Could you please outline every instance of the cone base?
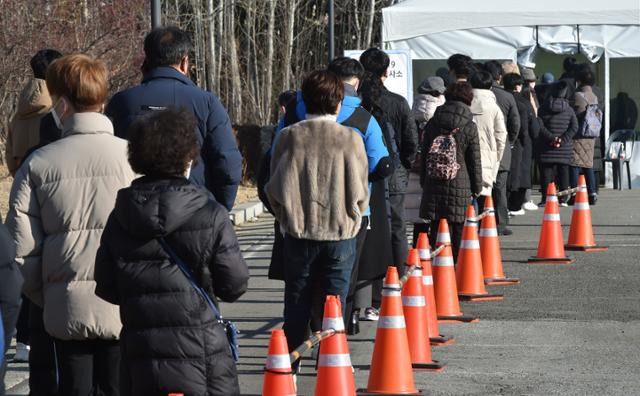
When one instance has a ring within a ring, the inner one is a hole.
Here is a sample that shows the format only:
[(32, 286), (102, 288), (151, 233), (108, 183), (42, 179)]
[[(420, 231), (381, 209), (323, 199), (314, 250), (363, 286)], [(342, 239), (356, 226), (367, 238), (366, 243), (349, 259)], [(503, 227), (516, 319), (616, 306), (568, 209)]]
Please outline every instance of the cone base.
[(451, 336), (438, 335), (440, 336), (436, 337), (431, 337), (429, 338), (431, 347), (432, 346), (446, 346), (450, 345), (455, 344), (455, 340), (456, 339)]
[(471, 316), (460, 315), (458, 316), (442, 316), (438, 315), (437, 318), (438, 319), (438, 323), (474, 323), (479, 322), (479, 318)]
[(567, 245), (566, 245), (564, 250), (577, 251), (590, 252), (601, 251), (605, 251), (609, 250), (609, 247), (607, 246), (596, 245), (592, 246)]
[(485, 278), (485, 284), (488, 285), (508, 285), (519, 284), (520, 280), (517, 278), (509, 278), (505, 277), (503, 278)]
[(544, 258), (533, 256), (528, 259), (528, 263), (531, 264), (570, 264), (576, 261), (575, 260), (575, 259), (571, 257), (557, 258)]
[(433, 360), (435, 361), (433, 361), (429, 363), (412, 363), (412, 367), (414, 371), (425, 371), (438, 372), (443, 371), (446, 366), (446, 363), (437, 361)]
[(504, 300), (504, 296), (501, 294), (494, 294), (490, 293), (484, 294), (467, 294), (459, 293), (458, 296), (459, 300), (464, 301), (472, 301), (470, 302), (479, 301)]
[(379, 395), (383, 394), (386, 395), (420, 395), (423, 393), (422, 390), (416, 390), (416, 392), (400, 393), (392, 393), (382, 392), (370, 391), (366, 389), (357, 389), (356, 394), (356, 395), (360, 396)]

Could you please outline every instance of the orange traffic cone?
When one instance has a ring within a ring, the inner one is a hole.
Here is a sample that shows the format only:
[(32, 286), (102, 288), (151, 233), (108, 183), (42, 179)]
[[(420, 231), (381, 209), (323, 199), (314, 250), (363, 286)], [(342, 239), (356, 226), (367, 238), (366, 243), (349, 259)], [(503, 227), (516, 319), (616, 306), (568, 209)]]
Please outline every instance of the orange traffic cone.
[(315, 395), (322, 396), (344, 395), (355, 396), (355, 384), (347, 341), (344, 329), (344, 324), (340, 307), (338, 296), (327, 296), (324, 309), (324, 315), (322, 329), (327, 330), (331, 328), (335, 329), (338, 333), (320, 342), (320, 346), (318, 362), (318, 370)]
[(578, 190), (573, 208), (571, 225), (569, 235), (568, 243), (565, 248), (568, 250), (577, 250), (589, 252), (596, 251), (606, 251), (609, 247), (596, 245), (593, 234), (590, 209), (588, 199), (586, 183), (584, 175), (579, 176)]
[(466, 301), (502, 300), (504, 298), (502, 294), (489, 294), (485, 287), (483, 270), (480, 249), (480, 244), (478, 238), (478, 222), (473, 204), (469, 205), (466, 212), (466, 217), (458, 257), (458, 261), (456, 271), (456, 277), (458, 289), (458, 295), (461, 300)]
[(495, 213), (491, 196), (486, 196), (484, 203), (484, 211), (488, 214), (482, 219), (479, 233), (479, 237), (482, 263), (485, 283), (489, 285), (499, 285), (516, 284), (520, 282), (518, 278), (509, 278), (505, 277), (503, 269), (500, 245), (496, 224)]
[(285, 396), (296, 395), (295, 384), (294, 386), (290, 359), (284, 330), (280, 329), (273, 330), (269, 344), (268, 355), (266, 365), (264, 372), (264, 378), (262, 396)]
[[(427, 312), (422, 281), (422, 268), (418, 259), (417, 265), (404, 285), (402, 291), (402, 297), (403, 311), (406, 322), (406, 329), (409, 345), (412, 367), (416, 369), (432, 371), (440, 371), (444, 369), (444, 364), (432, 360), (430, 341), (428, 335), (428, 323)], [(417, 249), (412, 249), (409, 254), (417, 257)], [(409, 262), (412, 266), (414, 263)]]
[(545, 208), (537, 255), (529, 258), (528, 263), (569, 264), (575, 261), (574, 259), (566, 256), (565, 254), (557, 195), (554, 182), (548, 184)]
[[(417, 245), (418, 259), (422, 266), (423, 284), (423, 289), (427, 310), (427, 314), (428, 332), (431, 345), (438, 346), (450, 345), (455, 343), (455, 339), (451, 336), (447, 336), (440, 334), (436, 309), (431, 260), (431, 251), (427, 234), (425, 233), (420, 233), (418, 238)], [(415, 258), (410, 250), (408, 265), (412, 265), (415, 261)]]
[(388, 267), (383, 286), (381, 307), (367, 388), (363, 393), (382, 394), (420, 394), (415, 386), (403, 312), (401, 296), (401, 290), (396, 267)]
[(474, 317), (464, 316), (460, 310), (452, 250), (450, 246), (451, 241), (448, 224), (445, 218), (440, 220), (436, 243), (436, 247), (442, 245), (447, 245), (434, 259), (432, 264), (433, 270), (433, 276), (437, 315), (440, 323), (475, 322), (479, 320)]

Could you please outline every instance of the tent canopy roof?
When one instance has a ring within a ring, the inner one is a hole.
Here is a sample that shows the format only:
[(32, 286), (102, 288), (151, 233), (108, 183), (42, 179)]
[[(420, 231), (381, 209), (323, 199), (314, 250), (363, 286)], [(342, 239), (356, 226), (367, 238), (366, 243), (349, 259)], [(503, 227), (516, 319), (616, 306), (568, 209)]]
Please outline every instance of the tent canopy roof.
[(383, 42), (402, 40), (434, 33), (457, 30), (493, 27), (520, 26), (596, 25), (640, 25), (640, 0), (582, 0), (577, 3), (573, 0), (550, 0), (520, 1), (516, 0), (448, 1), (406, 0), (383, 10)]

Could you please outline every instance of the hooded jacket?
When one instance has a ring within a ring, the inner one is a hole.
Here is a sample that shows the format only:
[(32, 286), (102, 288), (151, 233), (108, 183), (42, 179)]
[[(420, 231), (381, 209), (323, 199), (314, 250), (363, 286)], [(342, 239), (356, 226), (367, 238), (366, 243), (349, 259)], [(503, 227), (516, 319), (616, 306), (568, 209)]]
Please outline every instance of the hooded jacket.
[(199, 286), (215, 301), (216, 297), (229, 302), (234, 301), (246, 292), (249, 275), (247, 266), (242, 258), (237, 239), (226, 210), (204, 188), (192, 185), (184, 178), (157, 179), (149, 177), (143, 177), (134, 181), (131, 186), (118, 192), (115, 207), (107, 222), (96, 261), (96, 294), (109, 302), (119, 305), (123, 327), (121, 339), (124, 387), (133, 395), (164, 395), (178, 390), (187, 395), (232, 395), (239, 394), (235, 364), (232, 359), (223, 326), (215, 322), (214, 314), (160, 244), (157, 238), (162, 238), (190, 270)]
[(338, 241), (354, 238), (361, 227), (361, 219), (368, 205), (368, 177), (367, 158), (362, 139), (349, 128), (339, 124), (330, 116), (317, 116), (307, 115), (307, 119), (286, 128), (280, 133), (273, 149), (271, 164), (271, 176), (265, 188), (275, 216), (282, 228), (294, 238), (321, 241)]
[(6, 159), (8, 168), (10, 172), (14, 176), (24, 157), (28, 150), (40, 143), (40, 124), (41, 120), (50, 110), (52, 102), (44, 79), (33, 79), (27, 83), (20, 96), (16, 113), (11, 122), (8, 131), (6, 145)]
[(427, 153), (435, 138), (458, 127), (460, 130), (454, 135), (457, 151), (456, 158), (460, 168), (454, 180), (434, 180), (425, 176), (425, 160), (421, 164), (421, 182), (423, 190), (420, 212), (421, 218), (436, 221), (445, 217), (450, 223), (463, 223), (467, 206), (471, 203), (472, 194), (480, 194), (482, 187), (482, 171), (478, 133), (476, 125), (473, 121), (473, 115), (466, 104), (456, 101), (448, 101), (437, 109), (432, 119), (427, 125), (422, 148), (422, 152)]
[(33, 302), (44, 309), (43, 319), (46, 331), (55, 338), (65, 340), (80, 340), (95, 339), (118, 340), (121, 326), (117, 307), (96, 296), (94, 276), (95, 259), (102, 232), (114, 204), (117, 191), (129, 185), (134, 176), (127, 159), (127, 142), (114, 136), (111, 122), (104, 115), (97, 113), (76, 113), (64, 122), (63, 138), (34, 152), (18, 170), (12, 187), (7, 225), (16, 243), (17, 259), (25, 279), (23, 293)]
[[(539, 111), (539, 116), (544, 124), (541, 128), (537, 143), (538, 160), (542, 163), (553, 163), (565, 165), (570, 165), (573, 158), (573, 138), (578, 130), (577, 118), (567, 99), (548, 97)], [(558, 148), (551, 147), (550, 143), (557, 137), (561, 137), (561, 146)]]
[(148, 72), (140, 85), (118, 93), (112, 98), (107, 107), (105, 113), (114, 123), (115, 135), (127, 139), (128, 129), (134, 120), (144, 113), (168, 106), (183, 107), (193, 112), (198, 121), (197, 134), (201, 149), (199, 157), (191, 171), (190, 180), (196, 184), (206, 186), (213, 194), (217, 201), (231, 211), (242, 175), (242, 158), (232, 131), (229, 116), (218, 98), (211, 93), (198, 88), (188, 77), (171, 67), (158, 67)]
[(496, 98), (492, 91), (485, 89), (473, 89), (474, 97), (470, 109), (473, 115), (473, 119), (478, 129), (482, 168), (482, 190), (481, 195), (490, 196), (499, 169), (500, 163), (507, 141), (507, 133), (502, 112), (496, 102)]
[(418, 94), (414, 96), (412, 111), (413, 116), (420, 129), (423, 129), (428, 121), (433, 117), (435, 110), (445, 102), (445, 96), (441, 95), (437, 97), (427, 94)]
[(502, 110), (508, 135), (508, 143), (505, 148), (500, 164), (499, 171), (507, 171), (510, 169), (511, 159), (511, 147), (517, 139), (520, 128), (520, 120), (517, 106), (512, 94), (506, 91), (495, 82), (491, 90), (495, 95), (497, 103), (501, 110)]

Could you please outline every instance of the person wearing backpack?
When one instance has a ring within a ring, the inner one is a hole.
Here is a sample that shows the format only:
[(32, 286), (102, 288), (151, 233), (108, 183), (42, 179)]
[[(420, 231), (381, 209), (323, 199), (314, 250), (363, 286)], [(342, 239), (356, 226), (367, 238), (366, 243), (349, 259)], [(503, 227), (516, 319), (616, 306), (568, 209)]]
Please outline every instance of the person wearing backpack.
[(438, 226), (440, 219), (447, 219), (450, 229), (454, 258), (456, 258), (460, 244), (465, 217), (466, 207), (482, 192), (482, 168), (478, 130), (469, 107), (473, 99), (472, 86), (465, 82), (459, 82), (449, 86), (445, 92), (446, 103), (438, 108), (426, 128), (422, 148), (424, 156), (421, 166), (421, 183), (423, 190), (420, 212), (420, 217), (431, 221), (429, 234), (431, 245), (435, 245)]
[[(596, 180), (593, 168), (593, 163), (595, 143), (596, 138), (599, 138), (602, 125), (602, 112), (598, 106), (598, 100), (592, 89), (595, 78), (593, 72), (588, 68), (583, 68), (576, 74), (576, 80), (579, 85), (575, 95), (574, 108), (578, 122), (578, 131), (573, 140), (574, 145), (570, 171), (570, 186), (576, 188), (579, 174), (584, 174), (586, 179), (590, 205), (594, 205), (597, 200), (597, 191)], [(571, 205), (576, 197), (572, 197), (569, 202)]]

